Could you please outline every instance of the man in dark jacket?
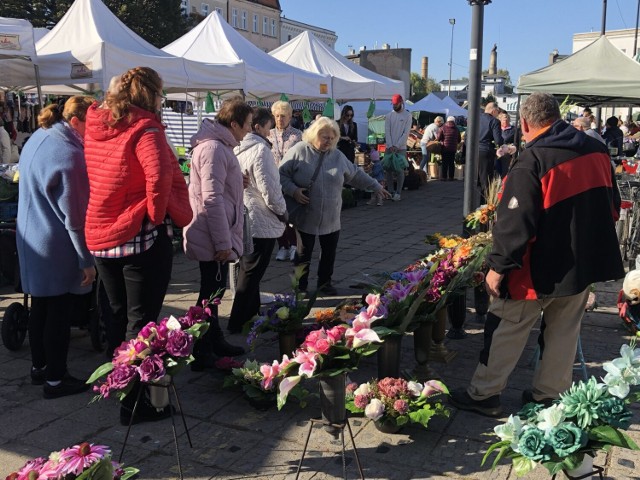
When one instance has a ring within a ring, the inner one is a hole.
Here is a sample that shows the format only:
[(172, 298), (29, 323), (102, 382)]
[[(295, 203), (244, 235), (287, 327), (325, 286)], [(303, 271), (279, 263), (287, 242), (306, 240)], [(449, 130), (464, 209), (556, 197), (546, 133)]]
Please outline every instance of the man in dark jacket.
[(498, 114), (499, 110), (494, 102), (489, 102), (485, 107), (485, 111), (480, 116), (479, 141), (478, 181), (483, 197), (489, 184), (494, 175), (494, 166), (496, 158), (496, 148), (503, 144), (502, 132), (500, 122), (496, 117)]
[(523, 391), (523, 402), (549, 403), (570, 387), (580, 327), (590, 283), (623, 278), (624, 273), (614, 226), (619, 211), (620, 199), (606, 147), (596, 140), (581, 133), (561, 120), (558, 103), (550, 94), (534, 93), (523, 104), (521, 110), (523, 136), (528, 143), (506, 178), (502, 197), (497, 210), (497, 221), (493, 229), (494, 245), (487, 259), (490, 270), (486, 277), (486, 290), (493, 298), (489, 311), (497, 320), (468, 389), (454, 392), (450, 399), (456, 407), (490, 416), (501, 415), (500, 395), (527, 342), (530, 331), (543, 312), (546, 326), (543, 332), (544, 350), (533, 379), (533, 390)]

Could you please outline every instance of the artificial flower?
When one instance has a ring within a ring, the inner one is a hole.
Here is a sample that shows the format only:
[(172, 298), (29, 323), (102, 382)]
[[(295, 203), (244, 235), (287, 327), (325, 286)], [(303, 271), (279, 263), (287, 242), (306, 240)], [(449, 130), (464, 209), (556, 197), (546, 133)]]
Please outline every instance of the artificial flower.
[(374, 397), (365, 408), (364, 412), (366, 417), (371, 419), (375, 421), (381, 418), (384, 413), (385, 408), (383, 403), (378, 399)]

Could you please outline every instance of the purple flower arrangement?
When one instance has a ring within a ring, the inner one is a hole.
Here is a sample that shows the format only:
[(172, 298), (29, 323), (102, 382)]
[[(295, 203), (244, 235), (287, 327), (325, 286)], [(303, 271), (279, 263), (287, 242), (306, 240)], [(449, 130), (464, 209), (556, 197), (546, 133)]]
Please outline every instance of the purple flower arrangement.
[(209, 327), (208, 320), (212, 314), (206, 303), (203, 307), (191, 307), (184, 316), (177, 318), (173, 317), (165, 318), (158, 323), (151, 322), (142, 328), (136, 338), (122, 343), (114, 352), (112, 361), (104, 364), (96, 369), (87, 382), (92, 383), (106, 376), (103, 383), (94, 386), (94, 391), (98, 394), (96, 399), (107, 398), (114, 393), (121, 400), (137, 382), (150, 383), (156, 382), (167, 374), (174, 375), (183, 367), (193, 361), (192, 351), (195, 341), (203, 335)]

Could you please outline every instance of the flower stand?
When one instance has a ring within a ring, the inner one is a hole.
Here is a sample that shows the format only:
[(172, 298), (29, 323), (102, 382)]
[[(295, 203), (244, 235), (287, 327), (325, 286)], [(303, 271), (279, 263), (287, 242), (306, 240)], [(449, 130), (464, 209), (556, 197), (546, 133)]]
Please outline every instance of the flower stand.
[[(120, 454), (118, 462), (122, 464), (122, 459), (124, 454), (137, 409), (146, 386), (150, 388), (150, 400), (155, 408), (163, 408), (158, 405), (169, 406), (171, 414), (172, 429), (180, 479), (183, 480), (183, 475), (181, 465), (179, 447), (177, 438), (175, 417), (173, 413), (174, 410), (169, 393), (169, 389), (171, 389), (181, 416), (188, 442), (191, 449), (193, 447), (186, 421), (173, 379), (170, 375), (167, 375), (155, 383), (149, 383), (141, 382), (141, 388), (138, 388), (137, 397), (134, 404), (131, 417)], [(169, 377), (168, 382), (165, 377)]]
[(382, 379), (387, 377), (400, 378), (400, 370), (401, 348), (403, 335), (389, 335), (383, 338), (383, 342), (377, 352), (378, 368), (378, 379)]
[(322, 415), (322, 419), (311, 419), (301, 458), (299, 462), (295, 478), (298, 479), (301, 471), (303, 461), (305, 457), (309, 441), (313, 428), (316, 423), (322, 424), (328, 432), (336, 438), (340, 437), (342, 447), (343, 475), (346, 480), (346, 465), (344, 431), (346, 427), (350, 437), (358, 469), (362, 480), (365, 478), (359, 458), (352, 431), (349, 423), (347, 419), (346, 402), (346, 373), (342, 373), (334, 376), (324, 376), (319, 378), (320, 399), (320, 403)]
[(278, 335), (279, 348), (280, 352), (280, 358), (284, 355), (290, 356), (298, 347), (296, 339), (296, 332), (280, 332)]
[(466, 316), (466, 295), (463, 294), (452, 298), (450, 302), (447, 306), (447, 312), (450, 320), (451, 326), (450, 330), (446, 334), (447, 338), (455, 340), (464, 339), (467, 335), (463, 327)]
[(409, 377), (413, 377), (421, 382), (440, 377), (428, 364), (431, 354), (432, 343), (434, 324), (429, 322), (424, 322), (413, 332), (414, 344), (414, 354), (416, 362), (416, 366)]
[(443, 363), (447, 364), (457, 356), (457, 352), (448, 350), (444, 344), (446, 330), (447, 310), (442, 309), (436, 313), (437, 319), (433, 325), (432, 336), (432, 343), (430, 359), (435, 362)]
[[(594, 475), (597, 475), (599, 479), (603, 479), (604, 468), (599, 466), (593, 465), (593, 458), (589, 455), (585, 455), (583, 461), (576, 469), (570, 470), (563, 470), (564, 475), (570, 480), (581, 480), (592, 479)], [(556, 478), (557, 474), (552, 476), (552, 480)]]

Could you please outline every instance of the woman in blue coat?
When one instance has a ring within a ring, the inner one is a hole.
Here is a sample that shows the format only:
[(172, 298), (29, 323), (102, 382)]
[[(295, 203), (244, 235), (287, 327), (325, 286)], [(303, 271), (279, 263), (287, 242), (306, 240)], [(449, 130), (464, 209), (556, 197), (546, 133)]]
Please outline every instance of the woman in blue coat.
[(34, 385), (43, 385), (44, 398), (55, 398), (79, 393), (88, 389), (84, 381), (73, 377), (66, 371), (71, 319), (76, 295), (89, 292), (95, 277), (94, 261), (85, 243), (84, 229), (89, 190), (83, 150), (84, 123), (86, 111), (93, 101), (90, 97), (77, 96), (68, 99), (62, 111), (61, 106), (51, 105), (45, 108), (38, 117), (39, 128), (26, 143), (20, 158), (20, 190), (17, 221), (17, 246), (23, 292), (31, 294), (31, 309), (29, 319), (29, 340), (32, 358), (31, 380)]

